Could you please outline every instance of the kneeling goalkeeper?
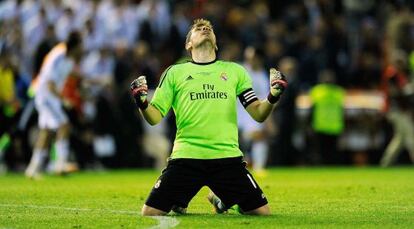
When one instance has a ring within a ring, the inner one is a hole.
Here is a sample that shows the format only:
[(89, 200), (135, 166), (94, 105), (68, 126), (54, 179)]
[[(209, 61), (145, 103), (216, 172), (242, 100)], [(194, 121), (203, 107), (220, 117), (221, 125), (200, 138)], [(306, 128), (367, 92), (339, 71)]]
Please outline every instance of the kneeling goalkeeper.
[(152, 125), (157, 124), (167, 113), (172, 106), (176, 117), (177, 132), (172, 153), (168, 165), (156, 182), (142, 210), (143, 216), (164, 215), (172, 210), (178, 212), (185, 212), (189, 202), (203, 186), (208, 186), (212, 191), (209, 198), (217, 213), (223, 212), (234, 205), (239, 205), (241, 211), (246, 214), (263, 215), (269, 215), (270, 211), (267, 200), (259, 186), (246, 168), (242, 158), (243, 155), (238, 146), (238, 139), (236, 99), (239, 99), (252, 118), (259, 122), (263, 122), (267, 118), (286, 87), (287, 83), (282, 74), (274, 69), (270, 69), (270, 92), (266, 100), (259, 101), (252, 88), (251, 78), (243, 67), (235, 63), (215, 59), (217, 48), (215, 35), (210, 22), (203, 19), (196, 19), (187, 35), (185, 49), (191, 53), (192, 61), (171, 66), (163, 73), (153, 98), (149, 104), (147, 100), (147, 85), (144, 75), (131, 82), (131, 90), (137, 105), (146, 121)]

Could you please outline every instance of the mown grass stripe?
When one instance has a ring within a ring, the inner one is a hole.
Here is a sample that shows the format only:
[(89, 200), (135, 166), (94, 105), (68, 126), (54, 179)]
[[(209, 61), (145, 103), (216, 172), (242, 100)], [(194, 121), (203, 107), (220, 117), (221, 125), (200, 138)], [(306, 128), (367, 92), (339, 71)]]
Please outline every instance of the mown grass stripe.
[(16, 204), (0, 204), (0, 207), (5, 207), (24, 208), (43, 209), (51, 209), (69, 211), (95, 211), (111, 213), (119, 214), (134, 215), (139, 215), (138, 211), (119, 210), (109, 209), (98, 209), (84, 208), (64, 207), (57, 206), (37, 205), (36, 205)]

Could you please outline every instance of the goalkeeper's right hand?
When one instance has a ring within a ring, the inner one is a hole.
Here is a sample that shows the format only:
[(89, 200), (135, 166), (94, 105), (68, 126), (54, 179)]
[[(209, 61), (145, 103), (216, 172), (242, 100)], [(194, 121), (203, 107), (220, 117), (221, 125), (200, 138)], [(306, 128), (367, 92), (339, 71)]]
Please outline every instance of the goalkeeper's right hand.
[(284, 91), (288, 85), (286, 78), (281, 72), (276, 70), (275, 68), (271, 68), (269, 73), (270, 87), (270, 92), (268, 96), (268, 99), (269, 103), (273, 104), (277, 102), (280, 98)]
[(135, 100), (136, 105), (142, 110), (145, 110), (148, 106), (147, 96), (148, 94), (148, 88), (146, 78), (145, 76), (140, 76), (132, 82), (130, 86), (131, 93)]

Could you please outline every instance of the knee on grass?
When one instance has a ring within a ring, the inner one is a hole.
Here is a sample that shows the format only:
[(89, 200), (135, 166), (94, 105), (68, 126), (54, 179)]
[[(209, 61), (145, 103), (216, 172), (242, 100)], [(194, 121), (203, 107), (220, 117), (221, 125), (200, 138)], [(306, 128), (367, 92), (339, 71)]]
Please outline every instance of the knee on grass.
[(263, 206), (253, 210), (244, 212), (244, 211), (239, 212), (246, 215), (255, 215), (266, 216), (271, 214), (269, 206), (267, 204)]
[(161, 210), (145, 205), (142, 207), (141, 214), (143, 216), (163, 216), (167, 214), (168, 213)]

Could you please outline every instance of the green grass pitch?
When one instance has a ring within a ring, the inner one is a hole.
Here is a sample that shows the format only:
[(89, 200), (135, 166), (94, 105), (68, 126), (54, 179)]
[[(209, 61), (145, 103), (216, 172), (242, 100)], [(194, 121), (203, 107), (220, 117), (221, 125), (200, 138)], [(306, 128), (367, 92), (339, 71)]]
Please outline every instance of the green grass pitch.
[(29, 180), (18, 174), (10, 174), (0, 177), (0, 228), (166, 228), (170, 227), (181, 228), (324, 228), (414, 228), (414, 167), (400, 167), (387, 169), (375, 168), (280, 168), (270, 169), (266, 178), (257, 178), (270, 203), (272, 215), (264, 217), (244, 216), (232, 211), (225, 215), (215, 215), (206, 199), (208, 191), (205, 187), (200, 191), (190, 204), (187, 215), (173, 215), (159, 218), (141, 217), (139, 211), (160, 172), (147, 170), (128, 170), (101, 172), (83, 172), (64, 177), (47, 176), (38, 181)]

